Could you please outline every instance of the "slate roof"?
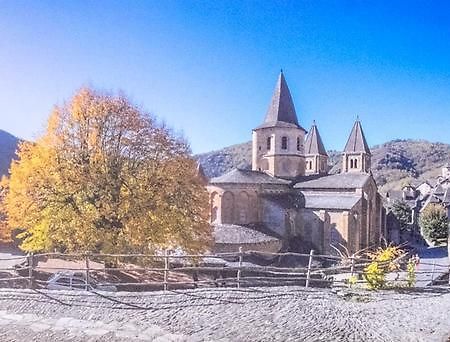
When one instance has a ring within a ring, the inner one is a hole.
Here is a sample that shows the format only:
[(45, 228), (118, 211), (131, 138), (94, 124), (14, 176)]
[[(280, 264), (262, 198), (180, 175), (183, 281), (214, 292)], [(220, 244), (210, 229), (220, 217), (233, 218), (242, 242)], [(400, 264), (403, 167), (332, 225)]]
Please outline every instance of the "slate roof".
[(386, 196), (391, 200), (395, 200), (400, 201), (404, 200), (404, 194), (402, 190), (391, 190), (387, 192)]
[(288, 127), (299, 128), (305, 131), (299, 124), (297, 116), (291, 95), (284, 76), (283, 72), (281, 71), (265, 118), (264, 123), (256, 128), (256, 129), (268, 127)]
[(235, 244), (256, 243), (278, 241), (279, 239), (265, 234), (256, 230), (243, 226), (239, 225), (229, 224), (217, 224), (213, 226), (213, 236), (216, 243), (225, 244)]
[(302, 182), (295, 184), (294, 188), (301, 189), (351, 189), (362, 188), (367, 182), (371, 177), (369, 174), (363, 173), (346, 173), (342, 174), (338, 174), (325, 176), (313, 180)]
[(450, 188), (447, 188), (443, 197), (443, 202), (445, 205), (449, 205), (450, 203)]
[(273, 177), (263, 172), (259, 171), (248, 170), (240, 169), (234, 169), (229, 172), (221, 176), (210, 179), (210, 184), (222, 184), (226, 183), (249, 184), (267, 184), (284, 185), (288, 185), (292, 182), (282, 179)]
[(432, 187), (434, 187), (438, 184), (438, 180), (434, 178), (430, 178), (432, 179), (429, 179), (425, 182)]
[(311, 155), (309, 154), (328, 156), (320, 135), (316, 125), (314, 122), (307, 136), (305, 143), (305, 154), (307, 155)]
[(445, 191), (441, 184), (438, 184), (434, 190), (434, 194), (437, 195), (442, 195), (446, 192)]
[(363, 152), (369, 154), (370, 154), (370, 150), (367, 143), (361, 124), (362, 123), (358, 120), (357, 120), (354, 125), (350, 134), (349, 138), (345, 147), (344, 150), (345, 153), (358, 153)]
[(331, 193), (326, 193), (302, 192), (305, 202), (305, 208), (310, 209), (331, 209), (350, 210), (361, 200), (361, 196), (355, 195), (350, 195)]

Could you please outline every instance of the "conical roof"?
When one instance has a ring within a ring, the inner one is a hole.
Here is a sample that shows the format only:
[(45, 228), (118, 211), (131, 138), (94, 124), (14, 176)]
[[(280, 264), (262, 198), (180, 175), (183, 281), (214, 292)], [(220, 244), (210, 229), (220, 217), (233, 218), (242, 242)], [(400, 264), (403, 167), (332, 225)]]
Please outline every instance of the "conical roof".
[(304, 130), (299, 124), (297, 116), (291, 95), (283, 73), (281, 70), (277, 83), (263, 124), (256, 128), (273, 127), (275, 126), (290, 127), (288, 126), (300, 128)]
[(315, 123), (314, 122), (307, 136), (305, 144), (305, 154), (308, 155), (321, 155), (328, 156), (317, 127)]
[(208, 178), (206, 175), (202, 166), (199, 161), (198, 163), (197, 161), (196, 176), (202, 183), (203, 183), (207, 184), (209, 179)]
[(361, 152), (365, 153), (370, 154), (370, 150), (369, 148), (359, 119), (357, 119), (353, 127), (346, 145), (344, 149), (344, 153), (361, 153)]

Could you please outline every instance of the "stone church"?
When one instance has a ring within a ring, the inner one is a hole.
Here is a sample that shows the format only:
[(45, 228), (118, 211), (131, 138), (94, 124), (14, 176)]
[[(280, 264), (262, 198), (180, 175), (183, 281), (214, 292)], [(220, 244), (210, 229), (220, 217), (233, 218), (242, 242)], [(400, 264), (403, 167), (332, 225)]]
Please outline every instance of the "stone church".
[(234, 251), (241, 247), (245, 250), (279, 251), (284, 250), (304, 252), (314, 249), (316, 253), (335, 254), (334, 246), (341, 250), (347, 248), (350, 253), (369, 247), (378, 245), (385, 234), (385, 215), (380, 194), (371, 172), (371, 154), (359, 119), (355, 122), (343, 152), (340, 173), (328, 174), (329, 169), (328, 156), (315, 122), (308, 132), (300, 125), (291, 95), (282, 71), (278, 79), (272, 99), (263, 123), (252, 130), (252, 170), (234, 169), (228, 173), (210, 180), (207, 186), (210, 196), (211, 218), (217, 252)]

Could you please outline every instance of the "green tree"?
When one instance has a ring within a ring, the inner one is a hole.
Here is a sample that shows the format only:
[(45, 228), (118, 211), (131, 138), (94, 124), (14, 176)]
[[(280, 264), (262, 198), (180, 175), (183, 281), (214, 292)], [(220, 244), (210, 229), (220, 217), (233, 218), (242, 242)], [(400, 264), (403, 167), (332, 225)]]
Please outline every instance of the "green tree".
[(391, 209), (395, 217), (396, 217), (400, 224), (400, 229), (404, 230), (408, 229), (408, 224), (410, 223), (411, 219), (411, 209), (408, 204), (404, 201), (395, 201), (392, 206)]
[(9, 226), (24, 228), (22, 248), (27, 251), (41, 251), (57, 249), (67, 251), (89, 251), (150, 253), (159, 248), (179, 248), (192, 252), (201, 251), (208, 247), (211, 237), (208, 221), (209, 208), (207, 191), (196, 173), (196, 163), (191, 157), (187, 143), (123, 96), (103, 93), (90, 89), (81, 89), (66, 105), (55, 108), (49, 120), (45, 134), (34, 143), (21, 143), (18, 153), (19, 160), (12, 164), (8, 191), (5, 201)]
[(445, 209), (441, 205), (437, 204), (430, 204), (424, 209), (420, 215), (419, 221), (422, 232), (427, 239), (435, 243), (447, 237), (448, 235), (448, 220)]

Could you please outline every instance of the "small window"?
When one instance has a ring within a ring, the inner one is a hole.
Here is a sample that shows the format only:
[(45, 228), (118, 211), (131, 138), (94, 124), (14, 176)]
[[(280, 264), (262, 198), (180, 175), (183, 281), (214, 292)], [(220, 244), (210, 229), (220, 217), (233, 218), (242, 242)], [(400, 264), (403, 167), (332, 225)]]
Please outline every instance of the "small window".
[(288, 148), (288, 138), (286, 137), (282, 137), (281, 146), (281, 147), (283, 150), (287, 150)]
[(267, 150), (270, 150), (271, 148), (271, 137), (268, 137), (267, 140)]
[(350, 168), (352, 168), (353, 170), (354, 166), (354, 162), (352, 158), (350, 161)]
[(358, 168), (358, 161), (356, 158), (354, 161), (354, 168)]
[(301, 138), (299, 137), (297, 137), (297, 151), (301, 151)]

